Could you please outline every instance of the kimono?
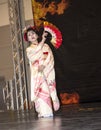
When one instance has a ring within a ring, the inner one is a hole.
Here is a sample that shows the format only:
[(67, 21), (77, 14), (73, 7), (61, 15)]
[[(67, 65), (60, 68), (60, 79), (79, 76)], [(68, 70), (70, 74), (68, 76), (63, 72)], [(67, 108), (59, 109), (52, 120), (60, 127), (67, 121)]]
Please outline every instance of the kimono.
[[(52, 117), (53, 115), (53, 110), (56, 111), (59, 109), (60, 105), (59, 100), (57, 95), (56, 86), (55, 76), (54, 63), (54, 59), (53, 54), (49, 46), (45, 42), (42, 46), (42, 43), (40, 43), (36, 46), (32, 46), (34, 45), (29, 46), (26, 50), (28, 59), (29, 59), (30, 68), (31, 76), (31, 101), (34, 101), (35, 105), (35, 108), (38, 114), (38, 117)], [(45, 68), (41, 71), (38, 70), (39, 66), (40, 66), (43, 65), (44, 67)]]

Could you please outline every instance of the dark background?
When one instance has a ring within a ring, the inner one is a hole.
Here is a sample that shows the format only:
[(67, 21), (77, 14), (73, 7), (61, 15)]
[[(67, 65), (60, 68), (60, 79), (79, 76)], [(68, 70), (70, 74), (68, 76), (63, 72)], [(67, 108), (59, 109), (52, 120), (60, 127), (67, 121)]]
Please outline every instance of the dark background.
[(101, 1), (99, 0), (72, 0), (72, 2), (69, 7), (70, 8), (66, 9), (63, 15), (58, 15), (56, 14), (52, 15), (48, 14), (47, 16), (47, 20), (52, 23), (56, 25), (61, 31), (63, 36), (63, 43), (61, 47), (57, 50), (52, 47), (53, 52), (55, 57), (55, 63), (56, 73), (57, 87), (58, 93), (65, 92), (71, 93), (73, 92), (77, 92), (80, 96), (80, 102), (88, 102), (101, 101), (101, 5)]

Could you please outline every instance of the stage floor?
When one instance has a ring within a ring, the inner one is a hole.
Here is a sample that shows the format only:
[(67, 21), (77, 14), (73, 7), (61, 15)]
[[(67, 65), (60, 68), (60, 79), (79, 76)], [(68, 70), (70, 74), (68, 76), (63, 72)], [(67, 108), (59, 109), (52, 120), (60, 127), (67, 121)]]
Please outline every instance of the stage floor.
[(62, 106), (58, 112), (54, 113), (54, 118), (37, 118), (37, 114), (32, 110), (28, 111), (0, 111), (0, 130), (101, 130), (101, 103), (85, 103), (81, 104), (67, 105)]

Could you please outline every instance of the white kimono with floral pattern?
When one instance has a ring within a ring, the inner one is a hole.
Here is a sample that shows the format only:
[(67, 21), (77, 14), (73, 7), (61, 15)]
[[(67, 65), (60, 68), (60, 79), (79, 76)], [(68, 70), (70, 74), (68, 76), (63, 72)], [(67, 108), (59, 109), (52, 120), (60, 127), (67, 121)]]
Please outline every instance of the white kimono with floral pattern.
[[(59, 100), (57, 96), (56, 87), (55, 77), (54, 64), (54, 58), (52, 52), (50, 48), (47, 44), (43, 44), (43, 46), (40, 42), (36, 47), (32, 45), (30, 46), (26, 49), (28, 59), (29, 59), (30, 66), (31, 72), (31, 101), (34, 101), (36, 110), (38, 112), (38, 116), (41, 117), (46, 117), (53, 116), (53, 107), (56, 112), (59, 109), (60, 105)], [(41, 73), (40, 71), (39, 73), (38, 68), (40, 65), (44, 65), (45, 67)]]

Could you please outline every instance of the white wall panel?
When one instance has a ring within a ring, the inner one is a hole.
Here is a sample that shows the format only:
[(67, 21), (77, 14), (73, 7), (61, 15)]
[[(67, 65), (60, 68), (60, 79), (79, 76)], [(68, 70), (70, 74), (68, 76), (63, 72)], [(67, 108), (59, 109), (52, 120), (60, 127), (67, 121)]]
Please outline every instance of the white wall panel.
[(4, 3), (0, 3), (0, 26), (3, 26), (9, 24), (9, 19), (8, 10), (8, 6), (7, 2), (2, 2)]
[(24, 6), (25, 18), (25, 20), (29, 20), (33, 19), (32, 9), (31, 0), (23, 0)]
[(13, 78), (13, 61), (12, 58), (13, 60), (12, 53), (12, 47), (10, 37), (10, 30), (9, 26), (2, 26), (4, 27), (0, 27), (0, 76), (3, 76), (8, 80)]

